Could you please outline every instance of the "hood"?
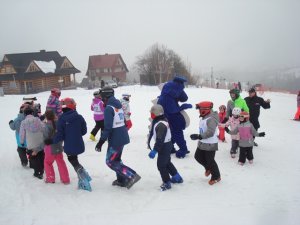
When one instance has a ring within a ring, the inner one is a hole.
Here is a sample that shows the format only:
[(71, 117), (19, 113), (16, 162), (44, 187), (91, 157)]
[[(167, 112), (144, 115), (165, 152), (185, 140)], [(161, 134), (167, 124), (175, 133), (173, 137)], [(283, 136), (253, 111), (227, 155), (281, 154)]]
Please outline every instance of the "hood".
[(60, 118), (61, 119), (65, 121), (66, 122), (71, 122), (77, 119), (78, 119), (78, 115), (77, 111), (73, 110), (69, 110), (71, 111), (64, 112)]
[(109, 98), (106, 105), (110, 105), (118, 109), (122, 108), (122, 106), (119, 100), (118, 100), (113, 96)]
[(17, 119), (22, 121), (23, 120), (25, 119), (25, 115), (22, 113), (20, 113), (17, 115)]
[(164, 85), (162, 90), (161, 95), (169, 95), (173, 97), (174, 98), (178, 98), (181, 94), (184, 88), (184, 85), (182, 83), (174, 82), (169, 82)]

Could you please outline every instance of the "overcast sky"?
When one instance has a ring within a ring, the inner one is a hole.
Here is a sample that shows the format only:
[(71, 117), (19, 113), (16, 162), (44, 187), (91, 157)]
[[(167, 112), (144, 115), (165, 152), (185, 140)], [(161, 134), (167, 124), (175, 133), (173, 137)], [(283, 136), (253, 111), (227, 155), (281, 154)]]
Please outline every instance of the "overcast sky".
[(162, 44), (175, 51), (185, 61), (191, 63), (193, 72), (205, 72), (212, 66), (216, 70), (232, 70), (263, 69), (300, 66), (300, 0), (139, 0), (8, 0), (1, 0), (1, 11), (0, 15), (1, 27), (0, 57), (8, 53), (34, 52), (43, 49), (50, 51), (57, 51), (62, 55), (67, 56), (75, 66), (85, 74), (87, 67), (89, 55), (112, 53), (120, 53), (129, 68), (134, 64), (137, 56), (141, 55), (151, 46), (156, 43)]

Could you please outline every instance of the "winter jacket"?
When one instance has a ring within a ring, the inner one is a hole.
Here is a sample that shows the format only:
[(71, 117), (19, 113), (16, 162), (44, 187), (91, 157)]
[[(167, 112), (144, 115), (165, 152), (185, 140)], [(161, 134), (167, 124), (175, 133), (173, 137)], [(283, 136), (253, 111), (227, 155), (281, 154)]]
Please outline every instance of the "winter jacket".
[(151, 130), (153, 133), (150, 132), (149, 136), (153, 137), (153, 138), (155, 142), (153, 149), (154, 149), (159, 153), (161, 153), (165, 151), (170, 152), (172, 151), (173, 146), (171, 143), (171, 133), (169, 125), (165, 117), (162, 117), (158, 120), (153, 120), (151, 126)]
[(239, 146), (242, 147), (252, 147), (254, 144), (254, 140), (253, 136), (259, 136), (258, 132), (255, 129), (250, 121), (245, 121), (247, 122), (241, 123), (233, 130), (229, 131), (230, 134), (235, 134), (239, 133), (240, 138), (239, 142)]
[[(56, 132), (56, 131), (53, 126), (52, 121), (48, 121), (45, 125), (44, 129), (43, 130), (43, 134), (44, 140), (48, 139), (52, 139), (54, 136)], [(51, 152), (53, 155), (58, 154), (62, 152), (63, 152), (62, 141), (55, 144), (50, 144)], [(57, 121), (56, 122), (57, 124)]]
[(83, 117), (74, 110), (69, 110), (71, 111), (64, 112), (59, 118), (57, 124), (57, 132), (54, 136), (53, 141), (53, 143), (58, 143), (62, 141), (64, 141), (64, 152), (68, 155), (78, 155), (84, 152), (85, 151), (85, 147), (82, 136), (86, 134), (87, 132), (87, 127), (86, 122)]
[(297, 106), (299, 109), (300, 105), (300, 95), (298, 95), (297, 98)]
[(17, 142), (18, 147), (26, 148), (27, 146), (26, 142), (25, 140), (23, 147), (20, 142), (20, 138), (19, 134), (21, 123), (25, 118), (25, 115), (23, 113), (19, 113), (12, 123), (9, 123), (10, 128), (15, 131), (16, 142)]
[(52, 110), (58, 118), (60, 115), (61, 117), (62, 111), (59, 100), (56, 96), (52, 95), (50, 95), (47, 102), (46, 109), (47, 110)]
[[(218, 113), (216, 112), (211, 112), (211, 113), (200, 119), (200, 121), (199, 132), (202, 138), (198, 143), (198, 148), (202, 150), (209, 151), (214, 151), (218, 150), (218, 146), (217, 129), (219, 121)], [(205, 121), (206, 130), (203, 130), (202, 126), (201, 128), (201, 123), (203, 122)]]
[(126, 121), (130, 120), (130, 114), (131, 116), (129, 101), (126, 100), (122, 98), (121, 100), (120, 98), (120, 102), (122, 106), (122, 108), (124, 112), (125, 119)]
[[(239, 118), (234, 118), (232, 115), (232, 118), (231, 116), (227, 122), (226, 122), (225, 126), (230, 127), (230, 130), (235, 130), (233, 129), (237, 128), (240, 123), (240, 122)], [(232, 134), (231, 136), (232, 140), (239, 140), (239, 134)]]
[(43, 131), (44, 125), (38, 117), (34, 117), (33, 115), (27, 115), (25, 119), (21, 122), (20, 131), (20, 144), (22, 145), (25, 141), (26, 139), (27, 147), (30, 150), (38, 151), (42, 151), (44, 147), (43, 138)]
[[(120, 119), (124, 119), (124, 115), (120, 101), (118, 100), (113, 96), (108, 99), (104, 112), (104, 129), (101, 134), (100, 140), (104, 141), (108, 140), (108, 146), (111, 147), (118, 147), (123, 146), (129, 143), (130, 142), (127, 127), (126, 129), (125, 122), (123, 126), (113, 128), (114, 122), (114, 118), (116, 113), (120, 114), (119, 115)], [(118, 113), (118, 112), (120, 110), (121, 113)]]
[(234, 107), (238, 107), (239, 108), (243, 111), (245, 111), (249, 113), (249, 109), (245, 100), (241, 98), (241, 96), (238, 97), (238, 98), (233, 101), (234, 100), (229, 100), (227, 104), (226, 117), (226, 118), (230, 118), (228, 117), (232, 116), (232, 111)]
[(104, 105), (102, 100), (98, 98), (94, 98), (91, 105), (91, 110), (94, 111), (94, 120), (96, 121), (100, 121), (104, 119)]
[(186, 102), (188, 99), (188, 97), (184, 90), (184, 85), (181, 83), (172, 81), (168, 81), (163, 87), (161, 94), (158, 98), (158, 100), (157, 104), (159, 104), (163, 107), (165, 114), (172, 114), (180, 112), (182, 110), (179, 105), (178, 102)]
[(260, 107), (262, 107), (265, 109), (269, 109), (270, 107), (270, 103), (266, 102), (265, 101), (264, 99), (255, 95), (256, 96), (250, 97), (246, 97), (245, 100), (249, 108), (250, 112), (250, 121), (254, 126), (255, 127), (259, 128), (260, 127), (258, 119), (260, 114)]

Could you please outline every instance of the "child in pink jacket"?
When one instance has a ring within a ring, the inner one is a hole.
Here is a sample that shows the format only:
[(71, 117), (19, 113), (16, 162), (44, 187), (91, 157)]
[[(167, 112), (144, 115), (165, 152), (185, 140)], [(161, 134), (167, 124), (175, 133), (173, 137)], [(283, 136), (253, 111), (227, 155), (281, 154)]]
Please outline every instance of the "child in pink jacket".
[[(65, 184), (69, 184), (70, 180), (68, 170), (65, 162), (63, 158), (63, 151), (62, 142), (56, 143), (58, 144), (45, 145), (44, 149), (45, 157), (44, 162), (44, 166), (46, 177), (45, 182), (48, 183), (55, 183), (55, 174), (53, 166), (53, 162), (56, 161), (58, 168), (59, 173), (61, 182)], [(56, 132), (56, 117), (53, 111), (52, 110), (48, 110), (45, 112), (45, 116), (47, 120), (45, 127), (43, 131), (44, 140), (48, 139), (52, 139)]]
[(95, 91), (94, 94), (94, 98), (91, 105), (91, 109), (94, 113), (95, 126), (91, 132), (90, 137), (90, 138), (92, 141), (96, 141), (96, 139), (95, 137), (100, 129), (101, 129), (101, 132), (104, 128), (104, 105), (100, 95), (100, 93), (99, 91)]
[[(226, 123), (225, 125), (226, 127), (230, 127), (230, 130), (233, 130), (237, 128), (240, 123), (239, 116), (241, 112), (241, 109), (237, 107), (234, 107), (232, 111), (232, 115)], [(231, 144), (231, 148), (230, 153), (232, 158), (235, 158), (236, 156), (239, 145), (239, 133), (235, 134), (231, 134), (231, 140), (232, 138)]]

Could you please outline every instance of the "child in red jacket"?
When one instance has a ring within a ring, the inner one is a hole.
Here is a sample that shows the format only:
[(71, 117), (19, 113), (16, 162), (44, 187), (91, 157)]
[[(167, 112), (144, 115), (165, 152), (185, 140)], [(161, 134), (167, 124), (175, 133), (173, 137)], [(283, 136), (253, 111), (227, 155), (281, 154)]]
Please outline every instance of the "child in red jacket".
[[(226, 107), (225, 105), (221, 105), (219, 108), (219, 114), (218, 112), (219, 117), (219, 121), (223, 121), (226, 116)], [(221, 125), (218, 126), (219, 131), (219, 135), (218, 136), (219, 140), (222, 140), (220, 141), (225, 142), (225, 129), (223, 124), (223, 126)]]

